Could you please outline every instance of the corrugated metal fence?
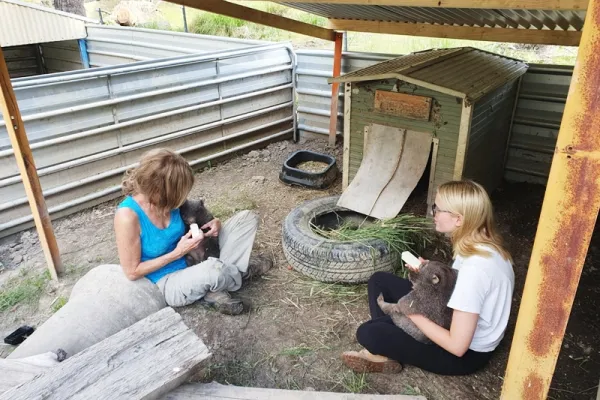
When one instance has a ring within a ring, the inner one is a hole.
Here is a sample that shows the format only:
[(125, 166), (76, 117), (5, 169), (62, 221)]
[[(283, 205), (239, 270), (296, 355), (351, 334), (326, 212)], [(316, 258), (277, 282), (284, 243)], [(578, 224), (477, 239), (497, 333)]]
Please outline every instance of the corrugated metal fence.
[[(14, 80), (13, 84), (25, 124), (48, 207), (52, 217), (59, 217), (97, 204), (119, 195), (119, 185), (123, 172), (134, 165), (142, 153), (154, 147), (170, 147), (182, 153), (194, 166), (267, 141), (291, 137), (294, 130), (294, 111), (293, 98), (295, 55), (288, 45), (276, 44), (158, 60)], [(3, 121), (0, 125), (0, 238), (32, 225), (32, 218)]]
[[(514, 121), (505, 171), (505, 179), (512, 181), (521, 181), (545, 184), (547, 179), (573, 69), (569, 66), (561, 66), (532, 64), (523, 78)], [(298, 128), (301, 135), (307, 133), (328, 134), (331, 96), (331, 88), (326, 79), (331, 77), (333, 56), (332, 51), (298, 50), (297, 93)], [(391, 55), (347, 52), (343, 54), (342, 72), (346, 73), (399, 55)], [(338, 113), (338, 134), (342, 134), (343, 124), (343, 96), (340, 88), (340, 99)]]
[(176, 56), (186, 54), (197, 54), (269, 44), (272, 42), (250, 40), (245, 40), (221, 37), (147, 29), (100, 25), (87, 25), (87, 31), (88, 35), (86, 39), (91, 67), (99, 67)]

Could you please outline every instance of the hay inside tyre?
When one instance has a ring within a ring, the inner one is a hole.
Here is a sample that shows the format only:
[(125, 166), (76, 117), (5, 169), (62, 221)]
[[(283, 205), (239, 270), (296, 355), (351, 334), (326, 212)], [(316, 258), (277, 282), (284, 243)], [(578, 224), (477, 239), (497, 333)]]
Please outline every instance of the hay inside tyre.
[(358, 224), (373, 223), (372, 219), (365, 220), (365, 216), (337, 206), (338, 196), (333, 196), (306, 201), (301, 204), (288, 214), (282, 228), (282, 241), (284, 253), (291, 267), (314, 279), (325, 282), (365, 283), (374, 272), (380, 271), (393, 272), (400, 262), (398, 253), (391, 251), (383, 240), (377, 239), (366, 239), (359, 242), (351, 241), (339, 241), (330, 239), (318, 233), (319, 230), (335, 229), (343, 224), (356, 222)]

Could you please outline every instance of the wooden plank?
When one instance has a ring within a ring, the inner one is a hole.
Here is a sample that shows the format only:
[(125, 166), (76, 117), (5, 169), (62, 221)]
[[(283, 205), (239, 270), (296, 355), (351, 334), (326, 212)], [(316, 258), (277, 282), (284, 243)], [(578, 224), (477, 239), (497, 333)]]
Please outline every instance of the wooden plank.
[[(339, 100), (339, 82), (334, 82), (332, 85), (332, 91), (330, 111), (329, 140), (329, 146), (335, 146), (337, 131), (338, 104)], [(341, 72), (342, 49), (343, 33), (339, 32), (336, 34), (334, 50), (333, 71), (333, 77), (339, 76)]]
[(52, 357), (52, 353), (48, 354), (42, 354), (37, 356), (29, 357), (22, 359), (12, 359), (10, 360), (0, 359), (0, 394), (1, 394), (16, 386), (28, 381), (45, 372), (52, 366), (52, 361), (57, 364), (56, 356)]
[(343, 156), (343, 160), (342, 183), (343, 187), (342, 190), (344, 190), (348, 187), (349, 181), (350, 150), (351, 130), (351, 102), (352, 96), (351, 92), (352, 88), (352, 83), (345, 83), (344, 100), (344, 135)]
[(26, 400), (37, 398), (62, 400), (73, 399), (151, 399), (160, 397), (183, 383), (210, 354), (206, 346), (183, 322), (181, 316), (170, 307), (166, 307), (131, 326), (71, 357), (36, 378), (0, 395), (0, 400)]
[(52, 279), (57, 280), (60, 273), (64, 272), (57, 243), (49, 214), (46, 205), (34, 160), (26, 133), (24, 125), (10, 79), (3, 52), (0, 47), (0, 105), (14, 154), (25, 190), (49, 272)]
[(557, 45), (578, 46), (581, 36), (581, 32), (577, 31), (547, 30), (504, 28), (473, 27), (465, 26), (437, 25), (422, 23), (411, 23), (375, 21), (330, 19), (328, 25), (330, 29), (352, 31), (430, 37), (486, 41)]
[(200, 383), (183, 385), (163, 397), (162, 400), (194, 400), (198, 399), (209, 400), (220, 400), (224, 399), (233, 400), (312, 400), (316, 399), (323, 400), (426, 400), (425, 396), (415, 395), (384, 395), (362, 394), (338, 393), (311, 391), (305, 391), (240, 387), (213, 382), (208, 384), (204, 384)]
[(391, 179), (381, 192), (377, 201), (370, 215), (380, 219), (394, 218), (401, 211), (408, 198), (415, 188), (425, 171), (431, 150), (431, 146), (433, 134), (429, 132), (418, 132), (407, 130), (405, 132), (402, 153), (397, 164), (396, 170)]
[[(486, 9), (522, 9), (545, 10), (585, 10), (589, 7), (587, 0), (485, 0), (480, 1), (470, 0), (370, 0), (326, 0), (327, 4), (339, 5), (350, 4), (376, 6), (419, 7), (444, 8), (463, 8)], [(323, 0), (301, 0), (295, 2), (302, 4), (323, 3)], [(270, 0), (276, 3), (289, 3), (289, 0)]]
[(357, 174), (338, 200), (337, 205), (370, 216), (382, 192), (389, 183), (395, 173), (401, 158), (404, 141), (405, 130), (376, 124), (364, 127), (363, 157)]
[(172, 3), (179, 4), (184, 6), (248, 21), (309, 36), (331, 41), (335, 41), (335, 31), (306, 23), (243, 6), (222, 0), (166, 0)]
[(419, 96), (403, 93), (388, 91), (376, 90), (374, 101), (374, 110), (383, 113), (413, 119), (425, 121), (429, 121), (431, 112), (432, 102), (432, 98), (429, 97)]
[(473, 105), (467, 105), (465, 101), (463, 101), (463, 105), (460, 124), (454, 169), (453, 178), (454, 180), (458, 180), (462, 179), (466, 155), (466, 151), (467, 147), (473, 109)]

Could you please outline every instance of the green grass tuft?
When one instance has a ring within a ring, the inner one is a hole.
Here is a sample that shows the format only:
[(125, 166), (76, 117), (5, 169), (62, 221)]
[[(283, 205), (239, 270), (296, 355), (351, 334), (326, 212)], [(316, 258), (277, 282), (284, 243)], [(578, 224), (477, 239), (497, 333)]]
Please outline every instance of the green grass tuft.
[(39, 300), (46, 285), (50, 279), (49, 272), (39, 273), (31, 276), (29, 271), (23, 270), (20, 275), (9, 280), (6, 283), (0, 290), (0, 313), (18, 304), (23, 303), (33, 304)]
[(313, 349), (309, 347), (302, 345), (300, 346), (294, 347), (282, 350), (279, 355), (290, 356), (297, 356), (297, 357), (309, 354), (313, 352)]
[(68, 300), (66, 297), (62, 296), (60, 296), (54, 303), (52, 306), (53, 311), (56, 312), (62, 308), (67, 302)]
[(370, 387), (369, 386), (366, 375), (365, 373), (359, 374), (352, 372), (348, 372), (350, 373), (345, 374), (343, 378), (342, 383), (343, 387), (349, 392), (354, 393), (361, 393)]

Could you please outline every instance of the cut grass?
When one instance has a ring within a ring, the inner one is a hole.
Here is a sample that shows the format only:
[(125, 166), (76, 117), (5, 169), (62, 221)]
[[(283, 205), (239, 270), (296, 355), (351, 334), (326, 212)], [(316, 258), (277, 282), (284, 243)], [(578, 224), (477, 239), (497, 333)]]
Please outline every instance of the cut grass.
[[(345, 221), (339, 228), (333, 229), (326, 229), (312, 224), (312, 229), (318, 234), (326, 238), (339, 241), (360, 243), (366, 246), (371, 247), (368, 242), (371, 240), (382, 240), (386, 245), (390, 251), (399, 254), (405, 251), (409, 251), (414, 254), (418, 254), (430, 244), (434, 242), (435, 236), (430, 219), (411, 214), (401, 214), (394, 218), (385, 220), (378, 220), (374, 222), (369, 222), (365, 219), (361, 224), (351, 220)], [(398, 268), (400, 275), (405, 276), (406, 272), (402, 263)], [(373, 257), (375, 257), (375, 249), (373, 249)]]
[(44, 289), (50, 278), (48, 270), (42, 273), (35, 274), (23, 269), (19, 276), (13, 278), (7, 281), (5, 285), (0, 290), (0, 313), (10, 308), (21, 303), (32, 304), (39, 301)]

